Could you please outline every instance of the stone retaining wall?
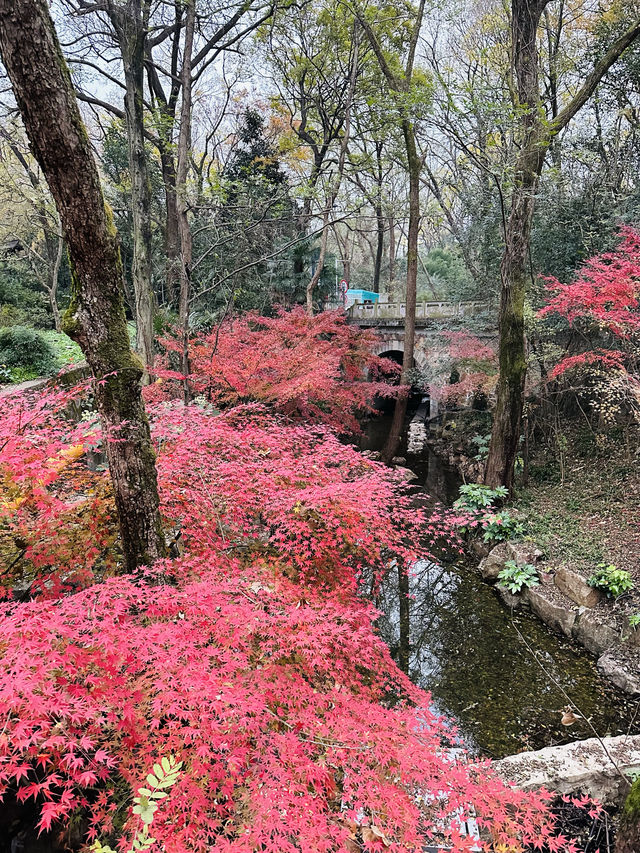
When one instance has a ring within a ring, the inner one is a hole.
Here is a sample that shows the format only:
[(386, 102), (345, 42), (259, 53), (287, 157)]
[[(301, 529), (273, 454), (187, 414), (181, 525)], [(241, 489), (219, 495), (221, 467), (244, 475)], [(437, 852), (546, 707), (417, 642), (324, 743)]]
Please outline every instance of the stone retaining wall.
[[(602, 674), (624, 691), (632, 695), (640, 695), (640, 648), (636, 631), (628, 630), (626, 636), (617, 623), (609, 604), (598, 590), (592, 589), (582, 575), (564, 566), (554, 567), (543, 563), (543, 552), (533, 543), (506, 543), (498, 544), (481, 562), (478, 568), (484, 580), (496, 584), (496, 589), (505, 604), (513, 609), (526, 605), (551, 629), (576, 641), (598, 658), (597, 665)], [(537, 565), (540, 584), (515, 595), (498, 583), (498, 575), (510, 559), (521, 565), (527, 564)]]

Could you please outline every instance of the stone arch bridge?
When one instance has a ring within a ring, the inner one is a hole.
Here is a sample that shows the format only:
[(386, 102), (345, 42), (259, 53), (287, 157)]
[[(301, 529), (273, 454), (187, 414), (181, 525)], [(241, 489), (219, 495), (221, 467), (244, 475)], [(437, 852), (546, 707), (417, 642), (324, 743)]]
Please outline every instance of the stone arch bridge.
[[(415, 367), (425, 375), (436, 372), (438, 363), (446, 351), (446, 342), (441, 333), (447, 331), (464, 330), (467, 320), (473, 318), (477, 321), (473, 334), (489, 345), (497, 339), (496, 323), (497, 311), (485, 302), (423, 302), (416, 305), (416, 334), (414, 350)], [(347, 311), (348, 323), (362, 327), (375, 329), (381, 341), (374, 349), (375, 355), (384, 355), (401, 363), (404, 350), (404, 329), (405, 303), (354, 303)]]

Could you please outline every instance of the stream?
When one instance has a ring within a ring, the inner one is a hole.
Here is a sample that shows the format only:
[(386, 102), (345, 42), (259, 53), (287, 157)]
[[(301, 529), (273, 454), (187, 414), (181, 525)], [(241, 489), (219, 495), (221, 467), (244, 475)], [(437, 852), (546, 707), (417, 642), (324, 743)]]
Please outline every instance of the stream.
[[(431, 694), (434, 707), (454, 721), (469, 751), (494, 758), (595, 736), (591, 725), (600, 736), (640, 733), (640, 702), (624, 694), (599, 675), (592, 655), (551, 631), (527, 611), (512, 612), (503, 605), (492, 588), (482, 581), (472, 565), (462, 563), (443, 566), (422, 562), (416, 565), (410, 577), (410, 677)], [(406, 436), (399, 454), (407, 459), (406, 466), (418, 474), (417, 484), (433, 497), (449, 504), (456, 498), (460, 480), (456, 471), (443, 464), (427, 447), (418, 453), (408, 453)], [(378, 603), (384, 614), (379, 621), (380, 632), (397, 660), (399, 641), (398, 583), (395, 571), (385, 578)], [(391, 417), (384, 415), (366, 423), (360, 449), (380, 450), (388, 433)], [(569, 705), (584, 717), (568, 728), (560, 723), (564, 707)]]

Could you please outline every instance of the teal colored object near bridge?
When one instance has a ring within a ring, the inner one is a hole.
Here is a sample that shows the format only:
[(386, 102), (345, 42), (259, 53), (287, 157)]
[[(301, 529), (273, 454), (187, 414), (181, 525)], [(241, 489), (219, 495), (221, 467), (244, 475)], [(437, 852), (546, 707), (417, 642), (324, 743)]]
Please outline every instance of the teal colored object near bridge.
[(377, 303), (380, 297), (380, 293), (359, 289), (347, 289), (345, 296), (346, 296), (345, 305), (347, 309), (352, 305), (356, 303)]

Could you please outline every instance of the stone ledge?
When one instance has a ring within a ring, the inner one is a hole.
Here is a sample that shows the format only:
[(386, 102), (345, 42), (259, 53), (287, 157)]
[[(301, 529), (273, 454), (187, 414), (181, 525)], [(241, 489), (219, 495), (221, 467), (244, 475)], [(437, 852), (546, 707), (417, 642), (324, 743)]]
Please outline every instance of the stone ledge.
[(624, 646), (610, 649), (602, 654), (597, 661), (597, 666), (600, 672), (614, 684), (626, 693), (636, 696), (640, 694), (640, 671), (635, 661), (627, 658), (623, 652)]
[[(549, 582), (551, 577), (542, 571), (543, 567), (539, 565), (538, 574), (543, 583), (539, 586), (523, 590), (521, 594), (513, 595), (498, 583), (494, 589), (509, 609), (516, 609), (525, 604), (551, 629), (575, 641), (599, 658), (598, 665), (601, 673), (622, 690), (632, 695), (640, 695), (640, 631), (632, 632), (625, 642), (618, 627), (607, 622), (606, 609), (604, 605), (596, 609), (586, 605), (579, 605), (562, 591), (563, 581), (567, 581), (576, 596), (584, 600), (594, 601), (589, 595), (598, 592), (589, 588), (583, 576), (570, 570), (563, 574), (560, 584)], [(486, 558), (480, 563), (479, 570), (484, 580), (495, 584), (497, 577), (507, 561), (513, 559), (520, 565), (524, 562), (537, 562), (542, 554), (533, 543), (513, 543), (505, 542), (495, 546)]]
[(601, 591), (590, 586), (585, 578), (579, 573), (570, 569), (565, 566), (559, 566), (555, 572), (555, 584), (561, 592), (577, 604), (583, 606), (591, 608), (598, 604), (603, 596)]
[(576, 619), (576, 613), (573, 609), (554, 599), (553, 592), (544, 586), (528, 588), (523, 595), (532, 610), (543, 622), (554, 630), (570, 638), (572, 637)]
[(493, 767), (501, 778), (524, 790), (543, 788), (562, 794), (585, 793), (606, 805), (620, 805), (628, 792), (629, 787), (612, 762), (611, 757), (623, 773), (637, 771), (640, 767), (640, 735), (603, 738), (606, 752), (599, 740), (595, 738), (513, 755), (493, 763)]

